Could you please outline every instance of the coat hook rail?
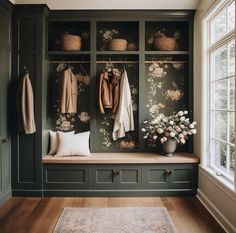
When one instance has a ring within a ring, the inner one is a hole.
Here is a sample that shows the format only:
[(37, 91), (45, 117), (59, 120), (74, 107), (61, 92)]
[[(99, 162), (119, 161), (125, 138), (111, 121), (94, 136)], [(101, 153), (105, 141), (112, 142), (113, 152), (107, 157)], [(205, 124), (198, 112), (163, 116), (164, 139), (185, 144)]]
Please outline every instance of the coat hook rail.
[(145, 61), (145, 64), (158, 63), (162, 64), (163, 63), (171, 63), (169, 64), (176, 63), (182, 63), (180, 64), (184, 63), (183, 64), (188, 62), (184, 61), (157, 61), (153, 60), (151, 61)]
[(96, 61), (97, 64), (104, 64), (108, 63), (117, 64), (125, 64), (123, 63), (136, 64), (140, 62), (138, 61), (124, 61), (126, 62), (122, 61)]
[(79, 64), (88, 64), (91, 62), (89, 61), (49, 61), (46, 63), (64, 63)]

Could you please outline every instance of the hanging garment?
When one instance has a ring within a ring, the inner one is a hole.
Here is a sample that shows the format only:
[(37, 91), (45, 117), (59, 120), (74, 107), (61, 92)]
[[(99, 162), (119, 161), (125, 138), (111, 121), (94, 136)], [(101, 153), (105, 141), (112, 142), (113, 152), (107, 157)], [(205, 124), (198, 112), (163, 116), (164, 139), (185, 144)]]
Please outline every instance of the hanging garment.
[(106, 71), (107, 72), (103, 72), (100, 76), (99, 85), (99, 106), (100, 112), (104, 114), (105, 112), (104, 108), (112, 109), (112, 113), (116, 113), (118, 107), (119, 101), (119, 77), (115, 74), (113, 72), (110, 74)]
[(70, 67), (64, 71), (63, 72), (61, 82), (61, 89), (60, 108), (60, 113), (76, 113), (77, 111), (77, 81), (76, 77), (73, 73)]
[(34, 115), (34, 98), (33, 91), (31, 83), (29, 76), (29, 74), (26, 74), (21, 81), (18, 91), (17, 96), (17, 107), (18, 113), (19, 131), (22, 132), (26, 134), (31, 134), (36, 132), (36, 129)]
[(120, 87), (120, 95), (119, 104), (117, 112), (115, 119), (113, 131), (112, 136), (113, 136), (113, 140), (117, 140), (117, 139), (125, 136), (125, 132), (131, 131), (134, 130), (134, 125), (133, 112), (131, 95), (130, 88), (128, 80), (128, 78), (126, 70), (124, 70), (121, 80)]

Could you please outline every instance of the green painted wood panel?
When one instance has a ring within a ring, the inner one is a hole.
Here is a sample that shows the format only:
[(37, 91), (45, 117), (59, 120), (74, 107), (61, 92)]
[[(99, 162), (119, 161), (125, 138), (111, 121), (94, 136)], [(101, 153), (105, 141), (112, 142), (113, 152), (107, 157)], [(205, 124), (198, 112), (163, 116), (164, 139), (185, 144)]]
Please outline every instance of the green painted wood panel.
[(89, 166), (71, 165), (47, 165), (49, 166), (44, 166), (44, 188), (47, 189), (63, 189), (81, 189), (88, 188), (89, 186)]
[(9, 113), (8, 109), (9, 97), (9, 92), (11, 76), (11, 18), (12, 6), (9, 2), (4, 0), (0, 2), (0, 64), (0, 204), (2, 204), (5, 200), (11, 196), (11, 165), (10, 142), (11, 142), (9, 126)]
[(142, 167), (139, 165), (120, 165), (119, 168), (119, 174), (117, 175), (118, 179), (118, 184), (119, 188), (131, 189), (135, 189), (141, 187), (142, 185), (142, 175), (143, 175), (142, 171)]
[[(122, 196), (143, 196), (145, 193), (147, 196), (158, 195), (186, 195), (195, 194), (197, 189), (197, 164), (146, 164), (142, 165), (138, 164), (111, 164), (101, 165), (95, 164), (91, 165), (87, 164), (82, 165), (64, 164), (48, 164), (44, 166), (44, 189), (46, 195), (64, 195), (77, 195), (81, 196), (85, 195), (90, 196), (100, 196), (104, 195), (115, 196), (119, 196), (119, 192)], [(171, 173), (167, 175), (167, 171), (171, 171)]]
[[(43, 56), (45, 49), (45, 20), (47, 8), (45, 5), (15, 5), (13, 9), (13, 48), (12, 69), (13, 73), (11, 102), (12, 128), (12, 178), (13, 194), (18, 196), (20, 192), (25, 193), (28, 191), (29, 195), (41, 195), (42, 191), (42, 111), (42, 79), (44, 72)], [(37, 133), (26, 135), (18, 132), (18, 121), (16, 109), (16, 95), (19, 84), (24, 74), (23, 66), (27, 66), (29, 72), (34, 94), (35, 109), (35, 118)]]

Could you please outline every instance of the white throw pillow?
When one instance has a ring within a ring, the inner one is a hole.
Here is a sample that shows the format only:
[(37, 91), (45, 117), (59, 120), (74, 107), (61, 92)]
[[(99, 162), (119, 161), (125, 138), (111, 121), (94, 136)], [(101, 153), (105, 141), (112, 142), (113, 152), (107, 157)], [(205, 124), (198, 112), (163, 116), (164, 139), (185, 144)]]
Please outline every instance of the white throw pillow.
[(59, 142), (59, 144), (57, 152), (55, 156), (55, 157), (68, 156), (91, 156), (89, 148), (89, 138), (90, 132), (88, 131), (86, 132), (81, 133), (70, 135), (72, 134), (64, 134), (60, 132), (58, 132)]
[[(50, 140), (50, 149), (49, 154), (52, 155), (56, 154), (58, 149), (59, 141), (57, 132), (55, 132), (51, 130), (49, 130)], [(75, 131), (71, 131), (69, 132), (62, 132), (60, 133), (67, 134), (73, 134), (74, 136)]]

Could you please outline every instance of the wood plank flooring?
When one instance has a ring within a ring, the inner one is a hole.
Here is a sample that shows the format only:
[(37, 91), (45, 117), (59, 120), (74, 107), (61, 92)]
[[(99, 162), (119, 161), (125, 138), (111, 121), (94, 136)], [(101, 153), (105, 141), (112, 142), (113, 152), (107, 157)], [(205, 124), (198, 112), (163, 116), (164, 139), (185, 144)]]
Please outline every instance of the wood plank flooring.
[(119, 197), (99, 198), (90, 197), (88, 198), (59, 198), (55, 197), (49, 198), (30, 198), (14, 197), (7, 201), (4, 205), (0, 207), (0, 233), (51, 233), (53, 230), (63, 208), (66, 207), (101, 207), (105, 208), (114, 207), (166, 207), (179, 233), (221, 233), (225, 232), (221, 228), (201, 204), (196, 197), (129, 197), (131, 198), (123, 197)]

